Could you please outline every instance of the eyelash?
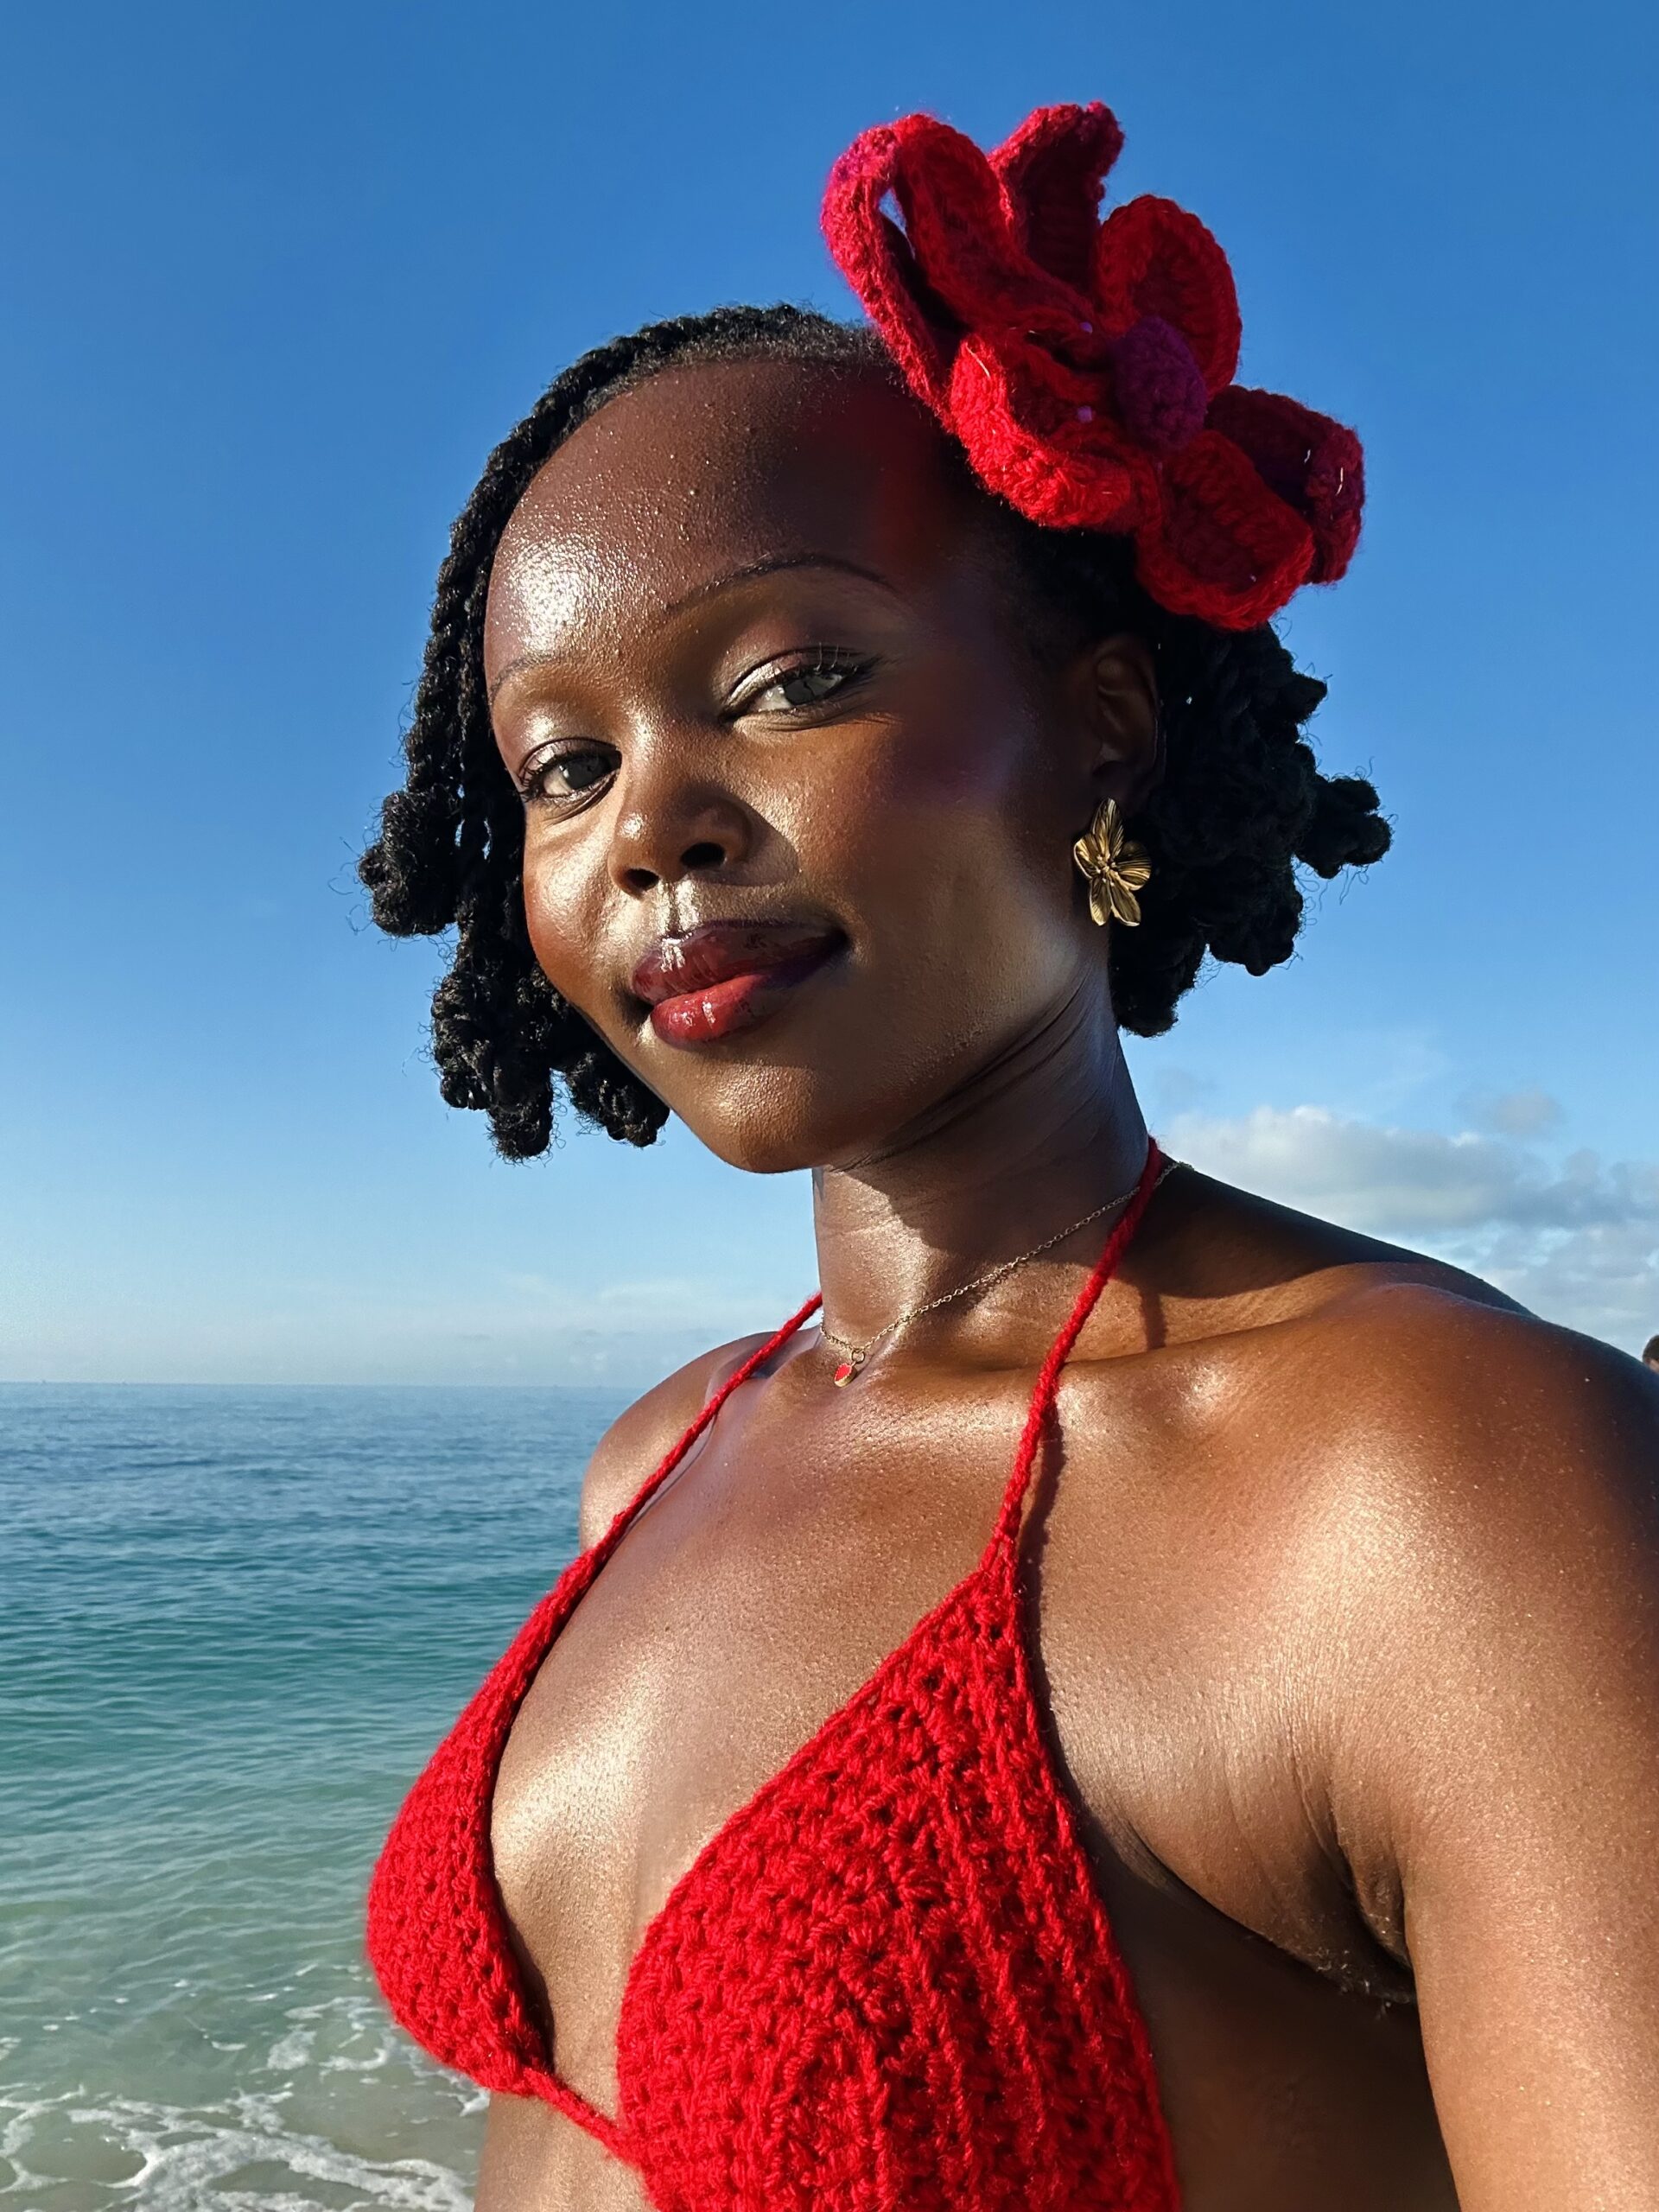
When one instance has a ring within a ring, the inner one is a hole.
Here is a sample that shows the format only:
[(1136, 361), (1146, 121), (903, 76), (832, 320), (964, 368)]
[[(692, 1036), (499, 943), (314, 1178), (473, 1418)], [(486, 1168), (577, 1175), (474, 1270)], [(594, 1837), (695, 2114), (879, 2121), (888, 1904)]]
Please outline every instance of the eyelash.
[(768, 681), (741, 697), (733, 711), (734, 715), (750, 711), (760, 697), (785, 684), (816, 676), (833, 675), (843, 679), (822, 699), (792, 704), (789, 711), (802, 712), (840, 696), (869, 674), (875, 664), (873, 660), (833, 646), (819, 645), (810, 648), (811, 658), (772, 676)]
[[(806, 714), (838, 699), (872, 672), (876, 662), (836, 647), (821, 645), (810, 649), (811, 657), (778, 672), (740, 697), (728, 712), (727, 719), (735, 721), (753, 711), (761, 698), (785, 685), (814, 677), (834, 676), (840, 679), (831, 690), (816, 700), (789, 702), (781, 709), (768, 710), (772, 717)], [(581, 791), (556, 795), (547, 791), (544, 779), (567, 763), (611, 749), (586, 741), (541, 757), (519, 784), (519, 794), (527, 806), (541, 804), (568, 808), (585, 795)]]

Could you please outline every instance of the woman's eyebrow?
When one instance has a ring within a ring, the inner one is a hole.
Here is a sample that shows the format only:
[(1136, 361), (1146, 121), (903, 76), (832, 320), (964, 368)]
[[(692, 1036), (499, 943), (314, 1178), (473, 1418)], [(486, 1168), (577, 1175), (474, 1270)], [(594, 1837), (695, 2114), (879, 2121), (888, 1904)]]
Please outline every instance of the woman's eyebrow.
[(770, 556), (703, 582), (661, 609), (663, 617), (671, 616), (743, 582), (766, 575), (808, 568), (826, 569), (839, 571), (875, 584), (891, 593), (896, 590), (889, 580), (875, 570), (841, 556), (820, 553)]
[[(897, 596), (897, 588), (878, 571), (842, 556), (821, 553), (770, 556), (704, 582), (659, 609), (658, 620), (666, 620), (737, 586), (767, 575), (805, 569), (823, 569), (850, 575)], [(492, 707), (500, 690), (513, 677), (557, 660), (561, 656), (544, 652), (533, 652), (517, 657), (500, 671), (488, 690), (487, 701)]]

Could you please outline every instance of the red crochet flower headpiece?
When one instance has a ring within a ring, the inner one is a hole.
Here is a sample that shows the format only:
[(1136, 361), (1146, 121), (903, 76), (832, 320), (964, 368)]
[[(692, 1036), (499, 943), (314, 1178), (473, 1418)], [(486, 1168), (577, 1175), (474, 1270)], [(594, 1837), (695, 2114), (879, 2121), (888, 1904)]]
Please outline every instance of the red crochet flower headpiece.
[(1098, 218), (1103, 181), (1123, 143), (1112, 112), (1099, 103), (1040, 108), (988, 157), (958, 131), (920, 113), (862, 133), (834, 166), (822, 213), (830, 248), (914, 390), (963, 446), (980, 480), (1035, 522), (1132, 536), (1141, 582), (1164, 607), (1234, 631), (1264, 622), (1304, 583), (1341, 576), (1357, 541), (1363, 499), (1363, 449), (1352, 431), (1283, 396), (1235, 385), (1241, 323), (1230, 270), (1220, 246), (1194, 216), (1161, 197), (1141, 196)]

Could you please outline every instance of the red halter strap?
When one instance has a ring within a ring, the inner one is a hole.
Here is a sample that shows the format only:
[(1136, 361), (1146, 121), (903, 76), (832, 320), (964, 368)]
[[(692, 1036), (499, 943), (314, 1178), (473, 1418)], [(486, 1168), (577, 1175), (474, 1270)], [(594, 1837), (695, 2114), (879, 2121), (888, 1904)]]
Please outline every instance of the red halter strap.
[(1012, 1551), (1032, 1473), (1054, 1409), (1060, 1375), (1082, 1330), (1136, 1232), (1166, 1162), (1154, 1139), (1149, 1139), (1145, 1164), (1133, 1198), (1117, 1222), (1095, 1267), (1047, 1355), (1037, 1382), (999, 1517), (985, 1556), (987, 1560), (999, 1549)]
[[(1145, 1162), (1136, 1189), (1048, 1353), (1035, 1385), (1009, 1481), (984, 1559), (1012, 1544), (1037, 1458), (1053, 1411), (1060, 1375), (1082, 1330), (1132, 1240), (1166, 1163), (1155, 1141), (1149, 1138)], [(698, 1438), (709, 1428), (729, 1396), (756, 1373), (821, 1306), (821, 1294), (815, 1293), (721, 1384), (656, 1470), (617, 1514), (590, 1554), (592, 1573), (603, 1565), (630, 1522), (678, 1466)]]
[(775, 1352), (819, 1309), (822, 1294), (816, 1293), (720, 1385), (662, 1462), (620, 1511), (594, 1548), (594, 1571), (604, 1562), (632, 1519), (677, 1467), (697, 1439), (709, 1428), (728, 1397), (769, 1361)]

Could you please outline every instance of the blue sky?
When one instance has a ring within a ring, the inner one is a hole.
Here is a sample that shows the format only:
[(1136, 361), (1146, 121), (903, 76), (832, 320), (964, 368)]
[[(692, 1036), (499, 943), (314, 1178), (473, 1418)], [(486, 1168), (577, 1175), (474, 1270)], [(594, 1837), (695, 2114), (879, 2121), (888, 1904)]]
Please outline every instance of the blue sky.
[(447, 530), (489, 447), (575, 351), (647, 318), (734, 298), (796, 297), (850, 312), (816, 226), (829, 162), (860, 127), (922, 106), (990, 142), (1041, 100), (1105, 98), (1128, 133), (1114, 188), (1167, 193), (1209, 221), (1232, 257), (1244, 307), (1244, 378), (1290, 391), (1359, 427), (1368, 447), (1368, 532), (1347, 582), (1294, 609), (1293, 646), (1332, 687), (1316, 728), (1326, 765), (1373, 773), (1396, 826), (1396, 851), (1365, 880), (1320, 895), (1298, 961), (1268, 980), (1214, 975), (1168, 1038), (1134, 1052), (1152, 1118), (1180, 1150), (1267, 1190), (1482, 1264), (1545, 1311), (1633, 1345), (1659, 1324), (1654, 591), (1659, 48), (1650, 12), (1624, 6), (1093, 4), (554, 9), (509, 4), (181, 5), (11, 10), (0, 95), (4, 309), (0, 314), (0, 595), (6, 638), (0, 827), (0, 1376), (16, 1379), (645, 1381), (703, 1342), (784, 1313), (812, 1281), (805, 1185), (738, 1178), (678, 1135), (644, 1155), (575, 1131), (546, 1162), (509, 1168), (437, 1096), (422, 1039), (439, 947), (371, 932), (352, 862), (390, 777)]

